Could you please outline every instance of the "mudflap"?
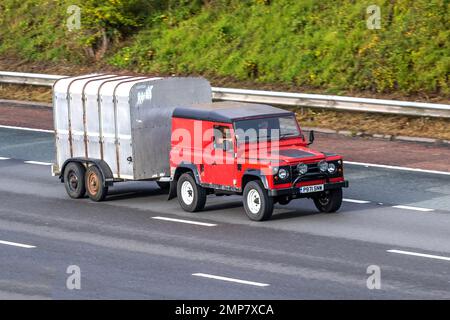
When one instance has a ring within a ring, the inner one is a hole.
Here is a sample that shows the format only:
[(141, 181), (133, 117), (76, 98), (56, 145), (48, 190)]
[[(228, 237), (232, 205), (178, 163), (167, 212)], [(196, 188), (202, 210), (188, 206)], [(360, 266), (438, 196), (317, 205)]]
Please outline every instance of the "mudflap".
[(166, 200), (170, 200), (176, 197), (177, 197), (177, 180), (173, 180), (170, 183), (169, 193), (168, 195), (168, 199)]

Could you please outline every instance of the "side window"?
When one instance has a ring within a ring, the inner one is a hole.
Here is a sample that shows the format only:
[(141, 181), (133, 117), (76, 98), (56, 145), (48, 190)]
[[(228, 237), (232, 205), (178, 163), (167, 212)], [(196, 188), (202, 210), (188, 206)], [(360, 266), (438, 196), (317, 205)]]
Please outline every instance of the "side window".
[(223, 126), (215, 125), (214, 128), (214, 149), (221, 150), (229, 152), (233, 152), (233, 140), (231, 134), (231, 130), (228, 126)]

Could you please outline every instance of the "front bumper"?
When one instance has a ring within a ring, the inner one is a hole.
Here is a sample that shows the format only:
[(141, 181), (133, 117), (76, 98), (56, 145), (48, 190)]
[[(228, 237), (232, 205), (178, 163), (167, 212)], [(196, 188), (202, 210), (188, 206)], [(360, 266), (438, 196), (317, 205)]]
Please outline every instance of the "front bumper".
[[(294, 198), (305, 198), (310, 197), (315, 194), (319, 193), (321, 192), (309, 193), (300, 193), (299, 187), (291, 187), (293, 188), (277, 189), (268, 190), (268, 195), (272, 197), (285, 196), (290, 196)], [(342, 181), (344, 182), (330, 183), (325, 183), (324, 186), (324, 191), (329, 190), (343, 188), (348, 188), (349, 186), (349, 182), (347, 181)]]

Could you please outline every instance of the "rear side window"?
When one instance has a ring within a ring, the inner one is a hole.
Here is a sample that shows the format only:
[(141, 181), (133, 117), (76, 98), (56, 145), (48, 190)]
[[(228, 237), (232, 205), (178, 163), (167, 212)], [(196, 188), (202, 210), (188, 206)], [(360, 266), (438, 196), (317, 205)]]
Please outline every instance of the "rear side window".
[(233, 142), (231, 134), (231, 128), (226, 126), (221, 126), (218, 125), (214, 126), (214, 149), (227, 151), (232, 153), (233, 149)]

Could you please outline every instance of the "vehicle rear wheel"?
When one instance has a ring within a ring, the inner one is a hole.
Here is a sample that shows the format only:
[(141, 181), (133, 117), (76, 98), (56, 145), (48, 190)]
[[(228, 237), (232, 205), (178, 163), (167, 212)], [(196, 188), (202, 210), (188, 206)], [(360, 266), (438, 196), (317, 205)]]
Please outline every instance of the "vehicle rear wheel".
[(197, 184), (192, 174), (190, 173), (185, 173), (178, 179), (177, 186), (177, 196), (181, 207), (186, 211), (190, 212), (194, 212), (199, 211), (203, 209), (205, 205), (207, 196), (206, 191), (204, 188)]
[(78, 199), (84, 197), (86, 192), (85, 183), (85, 173), (86, 169), (82, 164), (75, 162), (71, 162), (66, 165), (64, 172), (64, 182), (66, 191), (69, 196), (74, 199)]
[(156, 182), (160, 189), (164, 190), (168, 190), (170, 187), (170, 182), (166, 182), (156, 181)]
[(274, 206), (273, 198), (268, 196), (267, 190), (264, 187), (260, 181), (249, 181), (245, 186), (244, 190), (243, 199), (244, 207), (246, 214), (250, 220), (256, 221), (260, 221), (269, 220), (271, 217), (273, 212)]
[(99, 169), (95, 165), (91, 165), (86, 172), (86, 190), (88, 195), (91, 200), (98, 202), (102, 201), (106, 198), (108, 191), (108, 187), (104, 185), (103, 177)]
[(326, 191), (321, 193), (318, 197), (314, 198), (314, 201), (315, 205), (320, 212), (328, 213), (332, 213), (337, 212), (340, 208), (342, 204), (343, 196), (342, 188), (338, 188), (340, 189), (335, 189)]

